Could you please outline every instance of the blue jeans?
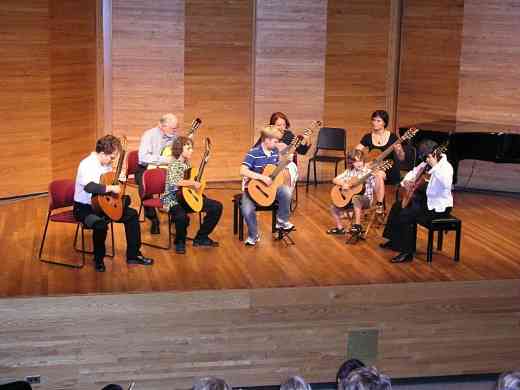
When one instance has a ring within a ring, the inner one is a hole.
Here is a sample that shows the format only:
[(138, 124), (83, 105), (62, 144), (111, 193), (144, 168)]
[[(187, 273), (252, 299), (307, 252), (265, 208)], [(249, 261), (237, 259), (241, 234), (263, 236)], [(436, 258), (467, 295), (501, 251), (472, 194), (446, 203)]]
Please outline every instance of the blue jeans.
[[(250, 197), (245, 190), (242, 195), (241, 204), (241, 211), (248, 228), (248, 237), (255, 239), (258, 234), (258, 230), (256, 212), (257, 205)], [(276, 199), (278, 202), (277, 219), (283, 222), (288, 222), (290, 211), (290, 205), (292, 197), (292, 192), (289, 186), (283, 185), (277, 189)]]

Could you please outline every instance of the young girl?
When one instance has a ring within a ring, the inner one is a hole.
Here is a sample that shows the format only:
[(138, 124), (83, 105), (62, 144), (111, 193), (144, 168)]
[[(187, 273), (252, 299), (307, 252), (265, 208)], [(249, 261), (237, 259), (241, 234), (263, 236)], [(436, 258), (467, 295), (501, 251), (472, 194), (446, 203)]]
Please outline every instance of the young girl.
[[(358, 236), (362, 233), (361, 218), (361, 211), (370, 207), (373, 201), (375, 184), (375, 178), (371, 174), (364, 183), (364, 191), (353, 196), (351, 203), (344, 208), (339, 208), (334, 205), (331, 206), (331, 213), (337, 226), (326, 231), (328, 234), (341, 235), (346, 234), (341, 219), (341, 215), (348, 210), (353, 208), (354, 212), (354, 223), (351, 228), (351, 232), (352, 236)], [(364, 154), (361, 150), (355, 149), (349, 156), (349, 168), (332, 180), (334, 184), (342, 187), (346, 190), (350, 189), (349, 183), (350, 179), (363, 176), (368, 170), (365, 165)]]

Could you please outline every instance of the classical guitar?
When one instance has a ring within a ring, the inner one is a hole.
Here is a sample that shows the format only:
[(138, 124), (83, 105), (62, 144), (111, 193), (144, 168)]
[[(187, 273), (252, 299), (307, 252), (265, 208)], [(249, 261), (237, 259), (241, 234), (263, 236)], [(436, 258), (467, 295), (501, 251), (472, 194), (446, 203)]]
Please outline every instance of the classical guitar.
[[(289, 180), (281, 174), (292, 160), (288, 159), (295, 151), (302, 142), (304, 138), (310, 136), (316, 128), (321, 126), (321, 121), (314, 121), (309, 128), (304, 129), (302, 134), (295, 136), (292, 141), (288, 146), (280, 155), (280, 159), (278, 164), (269, 164), (265, 166), (262, 174), (271, 178), (272, 182), (268, 187), (263, 181), (255, 179), (249, 181), (247, 190), (250, 196), (258, 205), (266, 207), (270, 206), (275, 200), (277, 191), (279, 187)], [(288, 175), (287, 170), (284, 175)]]
[[(401, 200), (401, 204), (402, 208), (407, 207), (410, 203), (418, 189), (426, 185), (430, 177), (426, 170), (429, 166), (426, 162), (421, 169), (417, 172), (415, 181), (412, 185), (408, 187), (402, 186), (399, 187), (399, 197)], [(444, 143), (435, 149), (431, 154), (438, 160), (443, 152), (444, 154), (448, 147), (448, 143)]]
[[(202, 120), (199, 118), (195, 118), (192, 122), (192, 123), (189, 129), (187, 130), (186, 135), (187, 137), (192, 138), (197, 130), (198, 130), (202, 123)], [(161, 156), (164, 157), (172, 157), (171, 144), (165, 146), (161, 152)], [(167, 165), (159, 165), (149, 164), (147, 168), (149, 169), (160, 168), (167, 168)]]
[(122, 171), (127, 147), (127, 140), (124, 135), (121, 139), (121, 150), (119, 154), (116, 170), (103, 174), (100, 179), (100, 184), (107, 185), (121, 185), (121, 190), (119, 194), (111, 193), (101, 194), (92, 196), (92, 206), (95, 212), (100, 214), (101, 212), (108, 216), (111, 220), (116, 221), (120, 220), (123, 214), (124, 205), (123, 198), (126, 187), (126, 180), (120, 184), (119, 179)]
[(211, 143), (209, 138), (205, 138), (205, 150), (198, 169), (196, 168), (191, 168), (188, 173), (189, 175), (189, 179), (200, 183), (201, 185), (199, 189), (196, 189), (192, 187), (182, 187), (180, 192), (181, 196), (184, 201), (190, 208), (194, 212), (201, 212), (203, 205), (203, 193), (206, 185), (206, 181), (204, 177), (204, 171), (210, 156)]
[(367, 160), (372, 164), (374, 163), (378, 163), (386, 159), (390, 153), (394, 150), (394, 146), (401, 143), (414, 137), (419, 130), (420, 129), (414, 128), (409, 128), (405, 133), (389, 146), (382, 152), (378, 149), (373, 149), (369, 152), (367, 156)]
[(374, 164), (361, 176), (351, 178), (346, 182), (346, 186), (336, 185), (332, 188), (331, 193), (332, 202), (336, 207), (341, 208), (346, 207), (354, 195), (359, 194), (363, 190), (364, 184), (369, 177), (374, 171), (381, 170), (387, 170), (391, 168), (393, 164), (393, 160), (384, 160), (384, 161)]

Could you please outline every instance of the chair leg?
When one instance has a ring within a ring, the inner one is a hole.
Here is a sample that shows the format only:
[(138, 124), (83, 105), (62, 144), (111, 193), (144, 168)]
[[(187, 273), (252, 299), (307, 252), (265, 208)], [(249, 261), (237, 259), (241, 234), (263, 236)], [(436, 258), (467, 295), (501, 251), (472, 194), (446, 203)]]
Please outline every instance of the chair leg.
[(168, 244), (167, 246), (149, 243), (147, 242), (142, 242), (142, 246), (143, 245), (159, 249), (169, 250), (172, 247), (171, 242), (171, 220), (169, 211), (168, 213), (168, 219), (167, 219), (169, 227), (168, 228)]
[(275, 233), (276, 231), (276, 220), (277, 210), (274, 206), (272, 209), (272, 233)]
[(456, 229), (456, 233), (455, 250), (454, 261), (458, 262), (460, 259), (460, 255), (461, 235), (461, 224), (458, 224)]
[(236, 235), (237, 235), (238, 231), (238, 202), (237, 202), (233, 200), (233, 234)]
[(413, 227), (413, 253), (416, 253), (417, 251), (417, 224), (414, 224)]
[[(143, 204), (141, 199), (140, 204), (140, 205), (138, 213), (138, 219), (140, 223), (146, 222), (145, 221), (146, 219), (143, 212)], [(142, 214), (142, 218), (141, 220), (141, 216)]]
[(428, 229), (428, 234), (427, 253), (427, 262), (430, 263), (432, 262), (433, 248), (434, 234), (434, 230), (432, 229)]
[(50, 222), (50, 218), (51, 212), (49, 211), (46, 223), (44, 230), (44, 233), (41, 244), (38, 257), (39, 261), (50, 264), (65, 266), (66, 267), (79, 269), (84, 267), (85, 263), (85, 255), (83, 252), (82, 257), (82, 262), (79, 264), (75, 264), (67, 263), (56, 261), (45, 259), (42, 256), (45, 241), (49, 223)]
[(333, 177), (337, 177), (338, 173), (337, 174), (338, 168), (338, 161), (336, 161), (335, 166), (335, 176)]
[(238, 212), (238, 227), (239, 241), (244, 241), (244, 218), (240, 208), (240, 206), (239, 205)]
[(439, 230), (441, 231), (438, 231), (437, 249), (438, 251), (442, 251), (443, 245), (443, 237), (445, 233), (443, 230)]
[(307, 172), (306, 187), (306, 191), (307, 193), (309, 188), (310, 174), (310, 168), (311, 160), (308, 160)]
[(294, 195), (292, 199), (291, 198), (290, 211), (293, 212), (294, 212), (297, 207), (298, 203), (298, 186), (296, 182), (294, 189)]
[(318, 183), (317, 181), (317, 177), (316, 162), (317, 161), (313, 160), (313, 165), (314, 179), (314, 183), (315, 187), (316, 187)]

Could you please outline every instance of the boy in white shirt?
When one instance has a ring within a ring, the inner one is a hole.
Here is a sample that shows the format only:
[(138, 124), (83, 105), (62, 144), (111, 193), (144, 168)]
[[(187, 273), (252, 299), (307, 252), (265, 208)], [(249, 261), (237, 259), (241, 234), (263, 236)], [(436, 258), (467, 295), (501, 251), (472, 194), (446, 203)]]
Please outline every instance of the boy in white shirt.
[(453, 205), (453, 199), (451, 190), (453, 178), (453, 168), (443, 153), (438, 158), (434, 152), (438, 145), (433, 140), (422, 140), (418, 148), (419, 159), (426, 159), (406, 175), (400, 185), (407, 188), (413, 187), (419, 173), (425, 169), (430, 176), (426, 189), (420, 187), (414, 195), (411, 202), (406, 208), (401, 208), (401, 201), (396, 201), (391, 209), (383, 235), (388, 241), (380, 246), (383, 248), (395, 250), (401, 253), (391, 259), (391, 263), (411, 262), (413, 258), (413, 251), (415, 238), (414, 233), (414, 226), (418, 221), (427, 222), (437, 218), (447, 217), (451, 212)]

